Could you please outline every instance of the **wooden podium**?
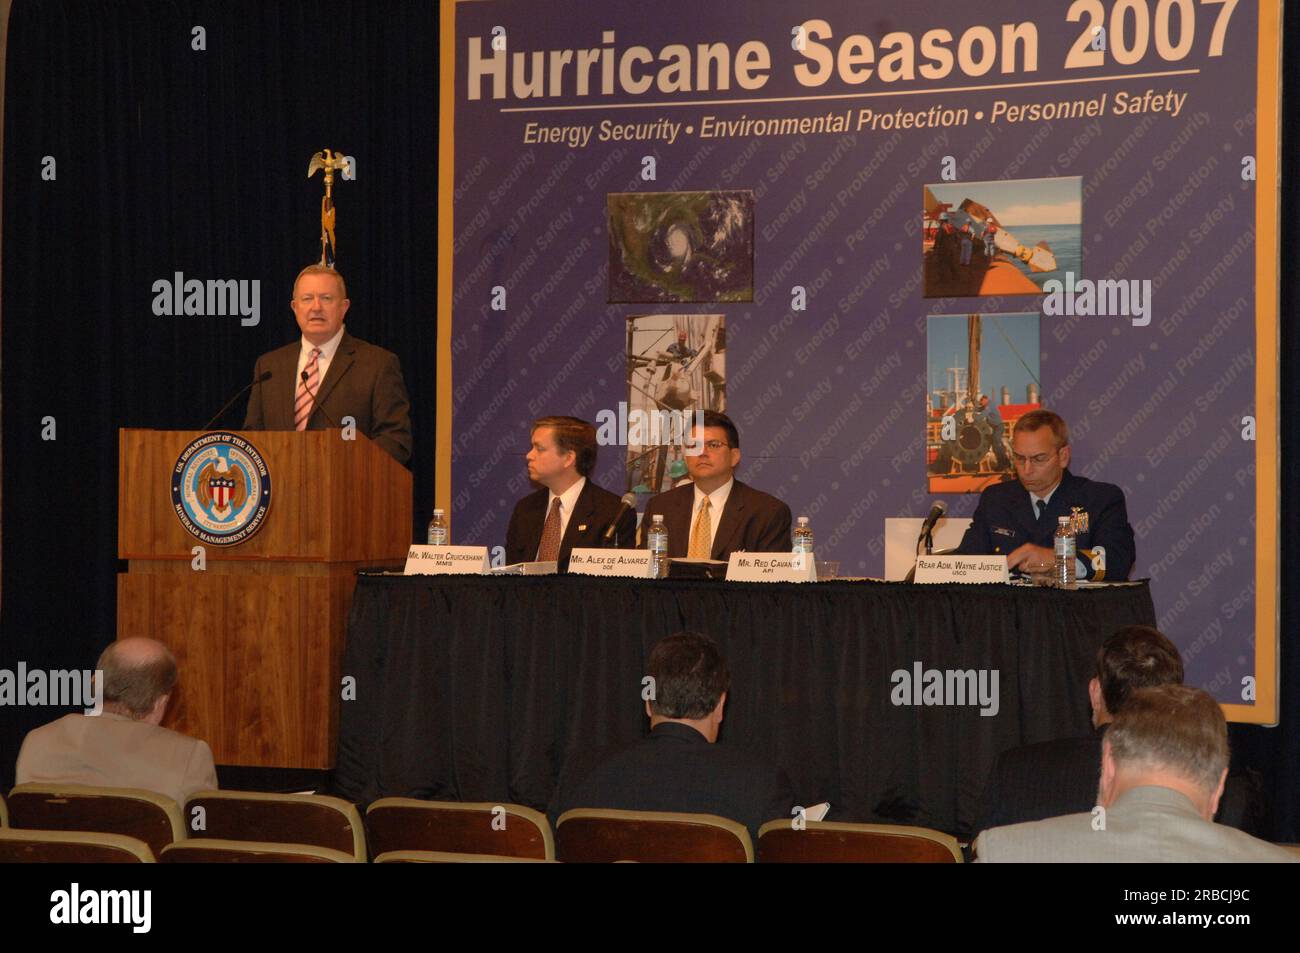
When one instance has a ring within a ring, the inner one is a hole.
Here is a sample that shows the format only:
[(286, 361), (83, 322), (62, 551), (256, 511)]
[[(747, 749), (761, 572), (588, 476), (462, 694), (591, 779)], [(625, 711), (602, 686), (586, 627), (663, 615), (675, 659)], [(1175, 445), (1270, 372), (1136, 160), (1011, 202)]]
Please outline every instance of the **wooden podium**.
[[(218, 764), (323, 769), (333, 767), (337, 743), (344, 643), (357, 567), (402, 564), (410, 543), (412, 519), (412, 474), (364, 436), (344, 441), (339, 430), (296, 432), (236, 432), (260, 451), (271, 480), (270, 504), (259, 532), (231, 546), (204, 544), (186, 530), (172, 506), (173, 470), (182, 451), (203, 433), (125, 429), (119, 432), (119, 485), (118, 558), (128, 561), (128, 572), (118, 574), (117, 638), (142, 635), (167, 643), (178, 659), (180, 678), (164, 724), (208, 743)], [(195, 569), (193, 547), (204, 546), (206, 569)]]

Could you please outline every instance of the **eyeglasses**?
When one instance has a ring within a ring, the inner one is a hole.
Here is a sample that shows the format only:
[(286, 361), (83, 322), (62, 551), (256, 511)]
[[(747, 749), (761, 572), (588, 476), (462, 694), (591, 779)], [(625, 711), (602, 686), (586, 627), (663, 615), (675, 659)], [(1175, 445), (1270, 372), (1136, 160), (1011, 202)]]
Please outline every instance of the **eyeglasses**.
[(319, 295), (305, 294), (301, 296), (297, 299), (300, 304), (309, 305), (318, 299), (321, 304), (327, 306), (333, 303), (335, 299), (334, 294), (324, 293)]
[(717, 451), (729, 447), (729, 445), (723, 441), (714, 439), (716, 440), (709, 440), (704, 442), (703, 446), (712, 451)]
[(1028, 467), (1031, 463), (1035, 466), (1041, 466), (1046, 463), (1059, 452), (1059, 448), (1049, 453), (1040, 453), (1029, 457), (1013, 453), (1012, 458), (1016, 466), (1023, 468)]

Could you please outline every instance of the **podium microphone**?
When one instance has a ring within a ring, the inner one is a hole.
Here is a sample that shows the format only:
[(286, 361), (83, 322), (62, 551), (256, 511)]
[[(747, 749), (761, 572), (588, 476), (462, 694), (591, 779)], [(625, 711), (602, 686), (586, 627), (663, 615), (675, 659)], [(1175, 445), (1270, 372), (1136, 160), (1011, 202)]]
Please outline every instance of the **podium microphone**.
[(304, 389), (308, 392), (312, 399), (312, 408), (309, 412), (307, 420), (310, 420), (311, 415), (316, 409), (320, 409), (332, 426), (341, 429), (341, 425), (334, 419), (322, 405), (318, 404), (316, 397), (316, 393), (312, 391), (308, 385), (309, 376), (306, 368), (301, 371), (300, 376)]
[(264, 372), (240, 389), (201, 429), (205, 431), (209, 430), (213, 423), (220, 419), (239, 397), (256, 385), (260, 384), (273, 377), (272, 372), (268, 370)]
[(615, 539), (618, 524), (628, 511), (636, 509), (637, 498), (634, 493), (629, 492), (622, 497), (619, 509), (602, 536), (602, 545), (607, 545)]
[(917, 540), (917, 547), (924, 539), (926, 555), (930, 555), (933, 547), (932, 532), (938, 521), (947, 513), (947, 503), (941, 500), (934, 504), (924, 522)]

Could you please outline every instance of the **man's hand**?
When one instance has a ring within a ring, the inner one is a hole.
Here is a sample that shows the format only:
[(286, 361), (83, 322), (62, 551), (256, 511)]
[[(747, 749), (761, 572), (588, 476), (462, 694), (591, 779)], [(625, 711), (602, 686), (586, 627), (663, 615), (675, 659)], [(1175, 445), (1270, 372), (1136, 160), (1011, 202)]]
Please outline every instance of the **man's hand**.
[(1024, 543), (1008, 555), (1008, 569), (1020, 569), (1026, 573), (1035, 574), (1050, 572), (1055, 567), (1055, 555), (1053, 550), (1048, 548), (1028, 543)]

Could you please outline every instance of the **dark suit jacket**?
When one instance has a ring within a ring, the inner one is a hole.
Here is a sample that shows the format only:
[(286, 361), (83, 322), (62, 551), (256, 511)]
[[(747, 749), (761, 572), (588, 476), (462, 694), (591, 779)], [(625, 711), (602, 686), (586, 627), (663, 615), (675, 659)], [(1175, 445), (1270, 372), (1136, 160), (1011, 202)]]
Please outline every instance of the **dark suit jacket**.
[(1096, 803), (1100, 775), (1101, 745), (1105, 730), (1104, 726), (1088, 736), (1054, 740), (1004, 751), (998, 758), (985, 787), (980, 818), (972, 833), (998, 827), (1090, 811)]
[(687, 725), (665, 721), (652, 730), (650, 737), (600, 753), (589, 760), (580, 760), (564, 772), (552, 802), (552, 823), (565, 811), (575, 808), (597, 808), (715, 814), (745, 824), (756, 845), (758, 827), (773, 819), (790, 819), (795, 797), (785, 771), (728, 744), (710, 744), (701, 733)]
[[(762, 552), (783, 552), (791, 549), (791, 511), (787, 505), (774, 497), (735, 480), (718, 524), (711, 555), (713, 559), (726, 561), (733, 551)], [(655, 514), (663, 514), (669, 537), (669, 556), (681, 558), (687, 555), (694, 512), (694, 483), (688, 483), (652, 497), (647, 503), (642, 521), (642, 545), (648, 545), (646, 534)]]
[[(991, 485), (983, 491), (969, 527), (955, 553), (967, 555), (1007, 555), (1024, 543), (1053, 548), (1058, 517), (1071, 515), (1071, 507), (1081, 507), (1088, 515), (1088, 530), (1077, 537), (1076, 548), (1087, 569), (1087, 578), (1095, 580), (1123, 580), (1127, 578), (1135, 560), (1134, 532), (1128, 520), (1124, 495), (1120, 487), (1075, 476), (1067, 468), (1040, 521), (1033, 518), (1034, 508), (1027, 490), (1017, 481)], [(1105, 568), (1103, 572), (1095, 572), (1091, 563), (1098, 548), (1104, 548)]]
[[(408, 398), (397, 355), (354, 337), (345, 331), (324, 378), (317, 389), (316, 405), (306, 427), (311, 430), (327, 429), (349, 415), (355, 418), (358, 430), (404, 465), (411, 459), (412, 439)], [(243, 430), (294, 430), (294, 408), (298, 384), (297, 363), (302, 349), (300, 340), (262, 355), (256, 362), (253, 379), (270, 370), (272, 377), (252, 388)]]
[[(573, 548), (599, 548), (602, 544), (601, 538), (619, 509), (621, 498), (596, 485), (589, 477), (575, 504), (560, 545), (557, 563), (559, 572), (566, 571)], [(506, 561), (510, 564), (535, 560), (548, 508), (549, 490), (543, 488), (518, 501), (507, 527), (506, 546)], [(629, 548), (634, 545), (636, 518), (635, 510), (628, 510), (619, 521), (615, 541), (619, 548)]]

